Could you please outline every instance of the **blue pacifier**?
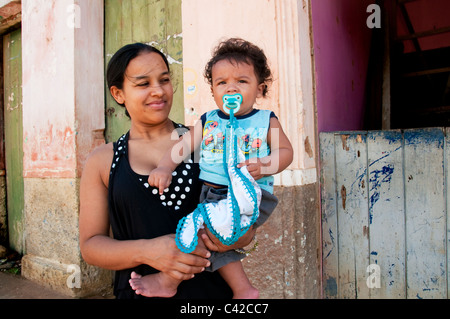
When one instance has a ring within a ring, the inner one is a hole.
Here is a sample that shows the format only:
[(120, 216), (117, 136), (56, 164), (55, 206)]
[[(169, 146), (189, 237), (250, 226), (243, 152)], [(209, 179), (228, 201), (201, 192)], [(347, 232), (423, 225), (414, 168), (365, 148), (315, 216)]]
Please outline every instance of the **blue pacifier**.
[(236, 114), (239, 111), (243, 98), (241, 94), (237, 93), (235, 94), (229, 95), (227, 94), (223, 96), (223, 108), (225, 113), (230, 114), (230, 110), (233, 110), (232, 114)]

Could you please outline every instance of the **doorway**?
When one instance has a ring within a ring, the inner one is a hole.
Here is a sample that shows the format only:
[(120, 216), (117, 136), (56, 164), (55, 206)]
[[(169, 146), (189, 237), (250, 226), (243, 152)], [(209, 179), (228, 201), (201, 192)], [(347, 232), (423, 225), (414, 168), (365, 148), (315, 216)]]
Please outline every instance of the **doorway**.
[(366, 108), (364, 129), (368, 130), (377, 129), (401, 129), (450, 126), (450, 21), (447, 16), (450, 9), (450, 2), (443, 0), (392, 0), (388, 1), (379, 1), (382, 5), (384, 23), (380, 29), (374, 29), (368, 73)]

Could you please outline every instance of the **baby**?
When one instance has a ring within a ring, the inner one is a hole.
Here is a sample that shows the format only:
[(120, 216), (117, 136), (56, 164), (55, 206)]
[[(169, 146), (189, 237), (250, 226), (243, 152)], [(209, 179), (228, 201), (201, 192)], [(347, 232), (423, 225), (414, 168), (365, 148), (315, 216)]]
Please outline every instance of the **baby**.
[[(235, 171), (237, 175), (250, 177), (251, 183), (255, 181), (253, 193), (259, 195), (253, 221), (244, 228), (246, 231), (251, 224), (255, 228), (264, 223), (276, 207), (278, 200), (273, 194), (273, 175), (283, 171), (293, 160), (293, 149), (278, 120), (273, 112), (254, 108), (256, 99), (266, 97), (271, 79), (271, 74), (265, 54), (260, 48), (249, 42), (238, 38), (233, 38), (219, 44), (205, 69), (205, 76), (209, 82), (214, 100), (218, 108), (202, 115), (200, 121), (189, 131), (164, 155), (157, 168), (152, 171), (148, 180), (150, 185), (159, 189), (160, 194), (170, 185), (173, 171), (183, 160), (185, 156), (176, 156), (181, 149), (186, 156), (200, 146), (200, 178), (204, 183), (200, 200), (205, 205), (224, 202), (240, 195), (230, 191), (230, 173)], [(212, 252), (210, 272), (217, 270), (231, 288), (235, 299), (257, 298), (260, 292), (252, 285), (246, 275), (240, 260), (246, 255), (239, 251), (231, 250), (224, 253)], [(161, 272), (143, 277), (133, 272), (130, 284), (136, 293), (151, 297), (161, 296), (168, 297), (175, 295), (180, 281)], [(227, 126), (232, 122), (234, 126), (233, 133), (237, 136), (236, 147), (244, 160), (228, 170), (224, 164), (224, 157)], [(221, 217), (216, 217), (215, 207), (221, 205), (212, 205), (209, 214), (195, 214), (197, 210), (192, 213), (212, 229)], [(177, 232), (177, 244), (185, 253), (195, 249), (196, 237), (191, 246), (186, 247), (179, 239), (183, 237)], [(239, 100), (238, 107), (233, 111), (223, 102), (230, 96)], [(229, 245), (225, 236), (220, 237), (219, 225), (213, 232), (224, 244)], [(186, 217), (179, 224), (179, 231), (183, 231), (186, 226)], [(194, 221), (194, 226), (195, 237), (197, 228)]]

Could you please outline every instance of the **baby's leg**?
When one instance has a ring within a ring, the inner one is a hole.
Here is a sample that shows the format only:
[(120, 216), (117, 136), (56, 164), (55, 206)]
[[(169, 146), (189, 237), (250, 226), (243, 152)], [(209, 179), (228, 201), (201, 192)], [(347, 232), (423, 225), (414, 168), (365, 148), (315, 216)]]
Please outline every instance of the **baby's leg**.
[(131, 278), (129, 281), (130, 285), (136, 294), (142, 295), (148, 297), (171, 297), (176, 294), (178, 285), (181, 283), (181, 280), (177, 280), (162, 272), (157, 273), (144, 276), (142, 276), (134, 272), (131, 273)]
[(242, 265), (240, 261), (235, 261), (237, 262), (232, 262), (222, 267), (218, 270), (223, 279), (228, 283), (233, 292), (233, 299), (255, 299), (259, 298), (259, 292), (256, 288), (252, 286), (248, 278), (245, 273)]

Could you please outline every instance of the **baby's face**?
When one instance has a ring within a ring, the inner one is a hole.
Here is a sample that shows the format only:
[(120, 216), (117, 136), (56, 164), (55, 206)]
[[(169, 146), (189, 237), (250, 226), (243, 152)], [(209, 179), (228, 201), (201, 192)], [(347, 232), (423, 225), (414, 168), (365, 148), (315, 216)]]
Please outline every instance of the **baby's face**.
[(215, 102), (219, 109), (223, 112), (223, 101), (222, 99), (225, 94), (234, 94), (238, 93), (242, 95), (243, 101), (238, 112), (234, 115), (241, 116), (250, 113), (257, 98), (262, 97), (262, 95), (264, 84), (259, 84), (255, 73), (253, 65), (241, 62), (240, 63), (234, 62), (233, 63), (225, 59), (218, 62), (212, 67), (212, 91)]

